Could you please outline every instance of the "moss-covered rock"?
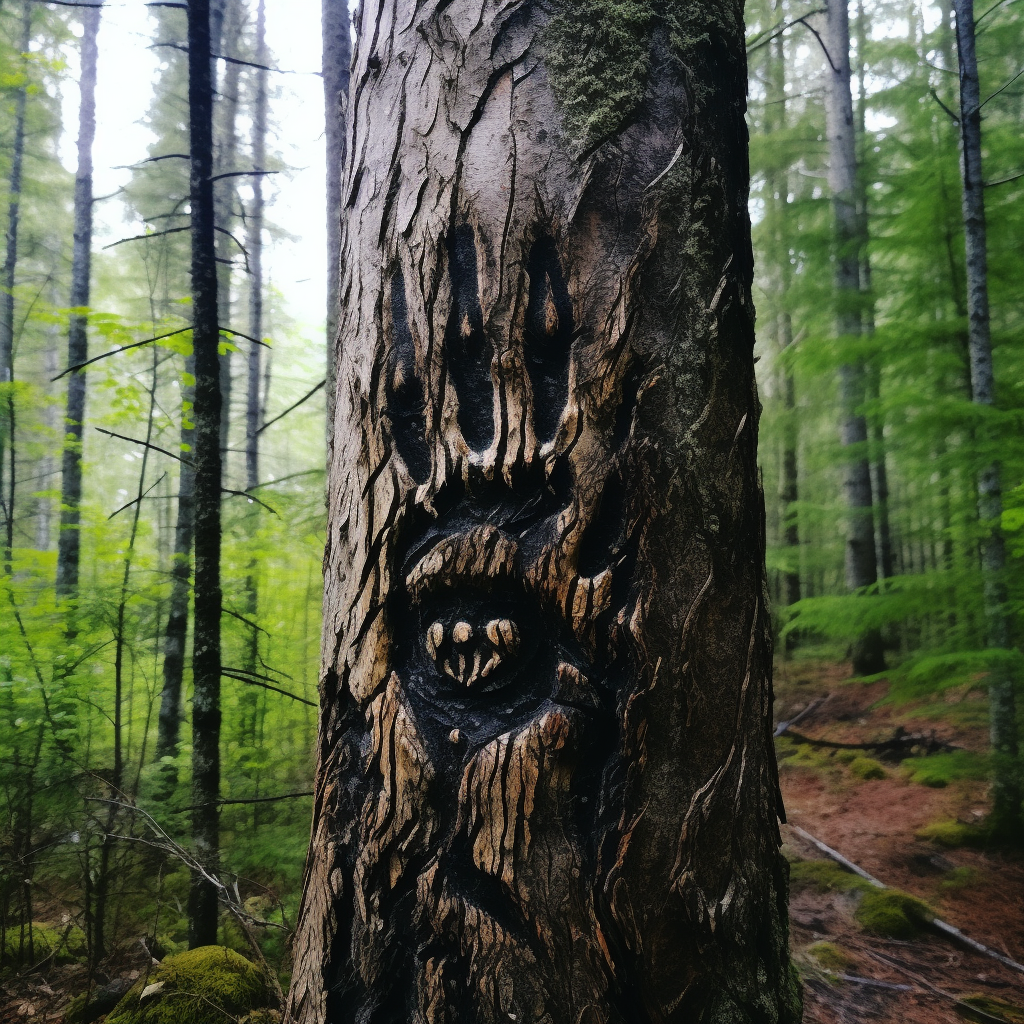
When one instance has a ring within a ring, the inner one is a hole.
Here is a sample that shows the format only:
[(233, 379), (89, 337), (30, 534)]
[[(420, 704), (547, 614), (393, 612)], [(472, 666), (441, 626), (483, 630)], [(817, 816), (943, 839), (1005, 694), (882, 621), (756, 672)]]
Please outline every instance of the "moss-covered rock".
[(865, 780), (886, 778), (888, 774), (883, 765), (875, 759), (864, 756), (860, 756), (853, 759), (849, 764), (850, 773), (858, 778)]
[(873, 889), (864, 894), (855, 913), (855, 917), (864, 930), (878, 936), (900, 939), (911, 939), (929, 922), (934, 918), (934, 913), (924, 902), (909, 894), (896, 889)]
[(206, 946), (168, 957), (135, 985), (107, 1018), (107, 1024), (227, 1024), (272, 1004), (273, 998), (266, 979), (260, 969), (235, 951), (219, 946)]

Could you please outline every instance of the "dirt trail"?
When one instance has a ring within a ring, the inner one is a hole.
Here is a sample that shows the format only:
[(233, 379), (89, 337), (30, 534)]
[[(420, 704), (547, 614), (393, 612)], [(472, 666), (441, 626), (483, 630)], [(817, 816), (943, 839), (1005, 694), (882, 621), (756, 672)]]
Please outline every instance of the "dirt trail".
[[(1019, 858), (979, 850), (942, 848), (915, 836), (925, 825), (944, 820), (976, 823), (986, 811), (985, 784), (962, 780), (938, 790), (910, 781), (890, 762), (887, 778), (859, 778), (825, 748), (803, 748), (809, 755), (782, 759), (782, 787), (790, 823), (804, 829), (885, 883), (926, 901), (940, 917), (996, 951), (1024, 963), (1024, 863)], [(1024, 976), (992, 959), (957, 946), (948, 939), (926, 931), (908, 942), (868, 935), (854, 920), (859, 892), (819, 891), (814, 886), (796, 885), (791, 902), (792, 945), (805, 980), (805, 1021), (832, 1024), (861, 1021), (926, 1024), (967, 1019), (1024, 1022), (1024, 987)], [(788, 720), (813, 700), (830, 695), (795, 727), (804, 736), (840, 742), (871, 742), (890, 737), (896, 727), (930, 732), (965, 749), (984, 750), (985, 734), (978, 728), (957, 729), (941, 720), (915, 721), (913, 713), (877, 703), (886, 693), (886, 683), (849, 684), (847, 666), (825, 665), (787, 672), (777, 687), (776, 715)], [(814, 860), (824, 856), (790, 827), (782, 828), (790, 860)], [(953, 997), (989, 1000), (976, 1006), (957, 1005)], [(822, 962), (821, 942), (831, 943)]]

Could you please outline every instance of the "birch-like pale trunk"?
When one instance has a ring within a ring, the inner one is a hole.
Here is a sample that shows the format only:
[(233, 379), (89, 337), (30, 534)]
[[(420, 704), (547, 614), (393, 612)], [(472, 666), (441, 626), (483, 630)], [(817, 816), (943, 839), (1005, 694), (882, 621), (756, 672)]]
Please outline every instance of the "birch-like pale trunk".
[(330, 469), (319, 749), (312, 839), (297, 930), (289, 1019), (297, 1024), (696, 1022), (797, 1022), (800, 1002), (788, 959), (785, 861), (780, 854), (778, 781), (771, 737), (771, 636), (764, 565), (764, 508), (756, 461), (757, 430), (742, 3), (633, 3), (624, 22), (620, 5), (428, 0), (412, 6), (365, 0), (360, 7), (343, 186), (341, 314)]
[[(14, 130), (8, 191), (8, 204), (4, 262), (0, 279), (0, 497), (4, 512), (2, 564), (6, 574), (12, 570), (12, 558), (17, 468), (14, 444), (16, 417), (13, 388), (14, 376), (14, 336), (15, 286), (17, 278), (18, 244), (27, 98), (28, 94), (27, 65), (23, 58), (22, 71), (26, 77), (16, 92)], [(32, 2), (23, 0), (21, 13), (20, 52), (27, 56), (31, 37)], [(5, 481), (5, 460), (8, 464)]]
[(328, 434), (333, 422), (335, 382), (335, 347), (338, 328), (342, 205), (341, 192), (342, 169), (345, 161), (345, 120), (351, 57), (351, 30), (348, 0), (322, 0), (322, 72), (325, 100), (327, 254), (327, 309), (326, 313), (327, 375), (326, 396)]
[[(238, 246), (227, 233), (234, 231), (238, 198), (235, 177), (227, 177), (214, 183), (215, 222), (217, 227), (215, 238), (218, 261), (218, 327), (227, 327), (232, 324), (232, 262), (240, 257)], [(215, 148), (214, 157), (215, 175), (229, 174), (237, 169), (238, 136), (237, 128), (241, 64), (224, 60), (222, 73), (214, 78), (217, 94), (215, 105)], [(245, 18), (241, 0), (220, 0), (222, 28), (218, 41), (216, 19), (211, 19), (211, 41), (215, 54), (222, 52), (230, 57), (238, 57), (238, 43)], [(232, 351), (228, 347), (220, 357), (221, 416), (220, 443), (225, 471), (229, 460), (232, 377)]]
[[(953, 0), (960, 85), (960, 154), (967, 283), (968, 333), (972, 401), (980, 406), (993, 406), (995, 397), (988, 287), (987, 244), (983, 180), (981, 97), (975, 41), (974, 0)], [(996, 663), (989, 675), (990, 735), (994, 758), (992, 831), (1019, 840), (1022, 820), (1018, 757), (1019, 747), (1014, 677), (1004, 663)], [(987, 641), (989, 648), (1006, 651), (1013, 646), (1007, 601), (1005, 548), (1001, 529), (1002, 495), (999, 464), (991, 461), (977, 472), (978, 518), (984, 533), (981, 550)]]
[[(83, 310), (90, 305), (93, 187), (93, 146), (96, 128), (95, 96), (98, 60), (98, 36), (102, 7), (98, 2), (82, 11), (82, 24), (78, 157), (74, 201), (74, 224), (70, 307)], [(56, 575), (56, 591), (59, 598), (77, 597), (80, 554), (80, 507), (82, 492), (82, 446), (86, 396), (86, 376), (84, 370), (69, 374), (67, 389), (64, 444), (62, 453), (61, 516)], [(68, 366), (79, 366), (88, 359), (88, 315), (73, 312), (69, 319), (68, 344)]]
[[(195, 855), (208, 872), (217, 872), (219, 862), (220, 696), (220, 629), (221, 463), (220, 440), (221, 400), (218, 340), (217, 273), (213, 184), (213, 83), (210, 64), (210, 0), (188, 0), (188, 33), (191, 229), (192, 248), (191, 263), (195, 397), (194, 419), (195, 555), (194, 592), (192, 738), (192, 840)], [(216, 887), (196, 871), (192, 878), (188, 907), (190, 948), (213, 944), (217, 941), (218, 899)]]
[[(827, 78), (826, 123), (829, 152), (829, 179), (833, 217), (833, 280), (837, 342), (844, 350), (856, 346), (862, 333), (860, 263), (863, 244), (861, 219), (857, 207), (857, 155), (851, 77), (848, 0), (827, 0), (825, 43), (827, 52), (826, 71)], [(847, 513), (845, 555), (845, 580), (848, 591), (856, 591), (876, 582), (877, 576), (867, 424), (863, 411), (865, 399), (865, 369), (859, 352), (845, 355), (839, 369), (840, 433), (842, 446), (848, 449), (843, 466), (843, 489)], [(885, 668), (880, 632), (871, 629), (854, 640), (851, 654), (855, 674), (871, 674)]]
[[(246, 243), (249, 267), (249, 306), (248, 329), (251, 338), (263, 339), (263, 241), (264, 215), (263, 178), (258, 173), (252, 178), (253, 197), (248, 213)], [(247, 363), (247, 394), (245, 427), (246, 489), (251, 491), (259, 485), (259, 434), (262, 418), (261, 395), (261, 346), (250, 339)], [(252, 501), (246, 521), (253, 550), (244, 582), (245, 614), (250, 623), (243, 668), (257, 673), (259, 629), (255, 626), (259, 605), (258, 582), (258, 558), (255, 552), (260, 508)], [(252, 123), (252, 167), (258, 170), (265, 169), (268, 103), (266, 71), (256, 70)], [(261, 691), (249, 686), (240, 696), (241, 732), (246, 741), (255, 743)], [(265, 3), (259, 0), (257, 10), (255, 63), (267, 66)]]

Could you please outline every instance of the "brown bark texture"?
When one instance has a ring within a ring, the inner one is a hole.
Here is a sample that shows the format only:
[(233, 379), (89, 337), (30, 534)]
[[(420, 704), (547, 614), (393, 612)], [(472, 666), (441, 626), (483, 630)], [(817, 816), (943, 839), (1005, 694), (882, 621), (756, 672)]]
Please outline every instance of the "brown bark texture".
[(613, 3), (546, 5), (490, 0), (396, 4), (366, 0), (361, 9), (349, 107), (337, 388), (332, 436), (319, 749), (313, 834), (296, 937), (291, 1022), (797, 1022), (800, 1000), (787, 959), (786, 866), (779, 849), (780, 802), (771, 733), (771, 637), (764, 569), (763, 501), (756, 465), (758, 405), (754, 376), (742, 4), (631, 4), (632, 21)]

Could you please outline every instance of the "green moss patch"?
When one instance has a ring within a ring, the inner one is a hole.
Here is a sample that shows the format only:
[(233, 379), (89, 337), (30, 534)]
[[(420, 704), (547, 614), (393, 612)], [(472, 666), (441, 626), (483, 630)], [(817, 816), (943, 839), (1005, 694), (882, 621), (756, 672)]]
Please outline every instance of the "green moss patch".
[(872, 889), (864, 894), (855, 912), (855, 917), (864, 930), (875, 935), (898, 939), (910, 939), (915, 937), (926, 924), (934, 918), (934, 914), (924, 902), (909, 894), (896, 889)]
[(821, 968), (835, 972), (847, 972), (853, 963), (852, 959), (842, 947), (835, 943), (827, 941), (822, 941), (813, 944), (807, 948), (807, 954), (816, 961)]
[(1024, 1024), (1024, 1008), (1015, 1005), (989, 995), (970, 995), (963, 998), (962, 1002), (984, 1013), (1011, 1024)]
[(953, 820), (943, 820), (927, 824), (915, 833), (916, 838), (934, 843), (940, 846), (952, 849), (966, 847), (985, 847), (989, 837), (984, 826), (967, 824)]
[(168, 957), (135, 985), (107, 1018), (107, 1024), (228, 1024), (269, 1005), (273, 1000), (267, 981), (258, 967), (233, 950), (219, 946), (206, 946)]
[(968, 751), (954, 751), (922, 757), (909, 758), (902, 762), (902, 771), (912, 782), (935, 788), (942, 788), (953, 782), (961, 780), (983, 780), (987, 778), (990, 770), (989, 759), (985, 755)]
[(854, 758), (849, 764), (849, 769), (852, 775), (863, 780), (882, 779), (888, 777), (888, 773), (880, 762), (872, 758), (864, 756)]
[(811, 890), (821, 893), (830, 892), (847, 892), (862, 891), (873, 888), (867, 881), (845, 870), (838, 864), (830, 860), (807, 860), (793, 862), (790, 867), (790, 882), (792, 891)]

